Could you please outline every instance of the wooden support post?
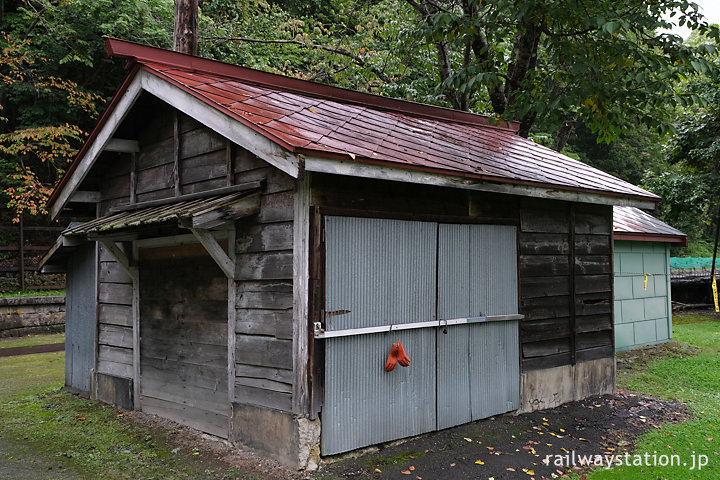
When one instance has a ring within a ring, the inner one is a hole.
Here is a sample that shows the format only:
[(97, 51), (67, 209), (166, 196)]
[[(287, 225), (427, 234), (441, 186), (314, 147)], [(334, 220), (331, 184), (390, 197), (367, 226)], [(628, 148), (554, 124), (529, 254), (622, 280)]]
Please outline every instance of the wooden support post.
[(140, 349), (140, 317), (139, 266), (131, 267), (132, 274), (130, 275), (132, 279), (132, 325), (133, 347), (133, 405), (135, 410), (140, 410), (142, 407), (140, 392), (141, 392)]
[(227, 186), (233, 185), (234, 181), (234, 176), (233, 153), (233, 145), (230, 140), (226, 140), (226, 182)]
[(25, 291), (25, 261), (24, 230), (23, 214), (20, 212), (19, 219), (19, 250), (18, 248), (19, 256), (19, 273), (20, 287), (21, 291)]
[(577, 356), (576, 347), (576, 260), (575, 256), (576, 252), (575, 245), (575, 204), (571, 203), (569, 209), (569, 257), (570, 267), (569, 290), (569, 301), (570, 343), (571, 365), (575, 365)]
[[(228, 315), (228, 371), (228, 399), (231, 404), (235, 400), (235, 394), (234, 390), (236, 371), (235, 359), (236, 337), (236, 304), (237, 284), (235, 278), (228, 278), (228, 299), (227, 303)], [(231, 262), (236, 263), (236, 227), (232, 222), (232, 228), (228, 233), (228, 256)], [(232, 420), (229, 427), (232, 428)]]
[(130, 165), (130, 181), (129, 204), (136, 204), (137, 178), (137, 169), (136, 165), (137, 161), (137, 155), (134, 151), (132, 154), (131, 152)]
[(208, 230), (200, 229), (190, 229), (193, 234), (203, 246), (228, 278), (234, 280), (236, 276), (235, 271), (235, 263), (223, 249), (212, 234)]
[(310, 174), (306, 174), (303, 178), (298, 180), (294, 203), (293, 252), (293, 368), (294, 372), (293, 393), (293, 412), (297, 414), (305, 414), (309, 412), (310, 401), (309, 390), (309, 377), (308, 373), (309, 361), (310, 323), (308, 317), (309, 271), (310, 202)]
[(174, 163), (173, 167), (174, 189), (176, 197), (182, 195), (181, 183), (180, 160), (180, 116), (178, 111), (174, 110), (173, 122), (174, 134), (173, 153)]

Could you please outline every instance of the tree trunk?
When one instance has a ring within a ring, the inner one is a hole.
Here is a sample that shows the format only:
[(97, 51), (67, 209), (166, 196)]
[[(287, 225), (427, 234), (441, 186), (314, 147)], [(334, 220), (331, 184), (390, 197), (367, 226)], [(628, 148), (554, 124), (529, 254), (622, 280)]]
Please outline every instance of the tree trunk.
[(198, 0), (175, 0), (175, 17), (174, 40), (174, 50), (178, 52), (197, 55), (198, 51)]
[(555, 137), (552, 147), (553, 150), (560, 152), (565, 147), (574, 128), (574, 120), (565, 120), (559, 130)]

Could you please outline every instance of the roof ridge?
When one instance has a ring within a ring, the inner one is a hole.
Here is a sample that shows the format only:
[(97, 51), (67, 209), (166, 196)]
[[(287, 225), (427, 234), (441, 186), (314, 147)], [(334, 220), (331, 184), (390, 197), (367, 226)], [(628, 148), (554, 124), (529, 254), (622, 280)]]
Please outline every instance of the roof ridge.
[(473, 125), (483, 126), (517, 132), (519, 128), (519, 123), (495, 119), (491, 117), (447, 108), (351, 90), (312, 82), (204, 58), (135, 43), (111, 37), (103, 37), (108, 54), (113, 57), (124, 58), (140, 64), (152, 63), (201, 72), (205, 72), (237, 80), (270, 86), (297, 93), (331, 99), (339, 102), (373, 107), (380, 109)]

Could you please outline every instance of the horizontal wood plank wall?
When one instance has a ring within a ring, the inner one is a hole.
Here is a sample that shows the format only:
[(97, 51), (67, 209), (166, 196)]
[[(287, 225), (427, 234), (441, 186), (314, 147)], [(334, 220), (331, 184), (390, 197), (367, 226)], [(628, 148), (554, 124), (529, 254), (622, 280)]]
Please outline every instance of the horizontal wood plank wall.
[(104, 248), (100, 245), (100, 264), (98, 297), (98, 353), (97, 372), (128, 378), (133, 377), (132, 287), (132, 280), (122, 268)]
[[(521, 202), (519, 239), (521, 302), (521, 313), (525, 314), (520, 333), (523, 371), (547, 368), (588, 360), (612, 356), (611, 284), (612, 280), (611, 230), (612, 212), (610, 207), (576, 204), (572, 210), (567, 203), (528, 199)], [(574, 223), (574, 232), (569, 230)]]
[[(393, 218), (444, 221), (454, 223), (473, 222), (518, 224), (520, 312), (527, 317), (520, 323), (521, 363), (523, 371), (547, 368), (588, 360), (612, 356), (613, 329), (611, 311), (612, 254), (611, 249), (612, 207), (578, 204), (574, 206), (574, 233), (570, 232), (570, 204), (565, 202), (444, 188), (322, 175), (313, 175), (311, 204), (331, 213), (364, 216), (385, 216)], [(319, 302), (313, 302), (310, 321), (319, 321)], [(574, 240), (575, 258), (571, 258), (570, 238)], [(571, 299), (571, 282), (574, 282), (575, 299)], [(574, 310), (575, 322), (570, 320)]]
[[(158, 104), (147, 121), (146, 127), (141, 129), (138, 138), (140, 151), (137, 155), (135, 168), (136, 176), (136, 201), (141, 202), (167, 198), (175, 196), (175, 144), (173, 122), (174, 111), (166, 104)], [(188, 194), (228, 186), (227, 176), (226, 140), (222, 137), (186, 115), (178, 114), (179, 124), (179, 157), (181, 194)], [(130, 189), (130, 154), (105, 152), (102, 161), (107, 166), (101, 182), (101, 198), (103, 210), (129, 203)]]
[(235, 401), (291, 412), (293, 373), (292, 344), (293, 332), (293, 244), (294, 180), (236, 145), (231, 153), (235, 184), (265, 179), (260, 214), (237, 223), (237, 236), (236, 249), (239, 272), (236, 302), (236, 364)]

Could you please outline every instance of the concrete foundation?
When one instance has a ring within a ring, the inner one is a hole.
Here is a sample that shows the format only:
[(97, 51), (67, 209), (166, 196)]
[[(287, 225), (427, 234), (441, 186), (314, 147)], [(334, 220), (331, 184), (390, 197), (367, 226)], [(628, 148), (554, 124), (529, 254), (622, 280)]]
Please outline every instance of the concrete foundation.
[(134, 408), (133, 401), (133, 383), (132, 379), (94, 372), (91, 376), (91, 387), (92, 397), (103, 402), (121, 407), (127, 410), (131, 410)]
[(230, 440), (235, 443), (239, 443), (275, 460), (282, 464), (292, 468), (312, 470), (316, 469), (319, 461), (320, 420), (313, 421), (306, 417), (256, 406), (233, 403), (233, 410), (232, 431), (230, 435)]
[(585, 362), (546, 369), (524, 372), (521, 376), (521, 405), (518, 413), (528, 412), (556, 407), (561, 404), (582, 399), (592, 395), (615, 393), (615, 357), (610, 357)]

